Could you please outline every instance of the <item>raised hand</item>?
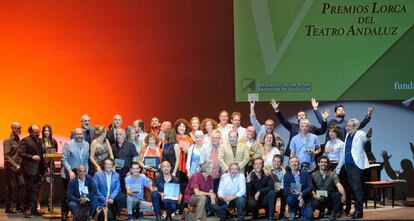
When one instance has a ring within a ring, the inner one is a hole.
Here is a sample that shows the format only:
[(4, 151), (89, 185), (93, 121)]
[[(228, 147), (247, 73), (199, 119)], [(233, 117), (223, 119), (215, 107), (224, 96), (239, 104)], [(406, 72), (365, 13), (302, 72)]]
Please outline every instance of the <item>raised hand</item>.
[(250, 108), (254, 108), (255, 106), (255, 101), (254, 100), (250, 100), (249, 102), (250, 104)]
[(374, 112), (374, 107), (370, 106), (369, 108), (368, 106), (368, 111), (367, 115), (370, 117), (371, 117), (373, 110)]
[(279, 104), (280, 103), (276, 102), (276, 100), (272, 98), (270, 101), (271, 106), (272, 106), (275, 111), (279, 111)]
[(330, 110), (326, 109), (322, 112), (321, 116), (322, 114), (323, 121), (326, 121), (330, 114), (329, 115), (329, 111)]
[(389, 161), (389, 160), (392, 156), (393, 155), (388, 155), (388, 152), (386, 151), (382, 151), (381, 156), (383, 157), (384, 161)]
[(312, 106), (314, 110), (318, 109), (319, 103), (320, 102), (317, 102), (315, 98), (312, 98), (311, 101)]

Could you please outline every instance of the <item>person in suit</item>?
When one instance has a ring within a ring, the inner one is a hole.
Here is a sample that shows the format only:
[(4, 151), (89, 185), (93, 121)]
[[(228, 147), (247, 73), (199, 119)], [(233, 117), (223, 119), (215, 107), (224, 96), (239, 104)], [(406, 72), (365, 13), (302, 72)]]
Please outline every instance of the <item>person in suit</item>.
[[(312, 181), (311, 177), (308, 172), (299, 169), (299, 161), (296, 156), (292, 156), (289, 161), (290, 171), (286, 173), (283, 180), (284, 192), (289, 209), (289, 220), (293, 220), (295, 217), (297, 209), (301, 207), (301, 214), (305, 220), (313, 220), (312, 205), (312, 191), (314, 187)], [(300, 191), (291, 189), (291, 184), (300, 184)]]
[(115, 220), (120, 213), (122, 208), (126, 201), (125, 195), (121, 193), (120, 177), (119, 174), (114, 171), (114, 159), (108, 158), (103, 161), (103, 170), (96, 172), (93, 179), (94, 179), (97, 189), (97, 198), (98, 196), (97, 203), (99, 208), (108, 207), (108, 220)]
[(111, 145), (115, 144), (116, 142), (116, 134), (117, 130), (121, 128), (122, 122), (122, 116), (118, 114), (115, 114), (113, 118), (112, 127), (107, 131), (106, 136), (106, 137)]
[[(44, 161), (43, 156), (43, 149), (41, 140), (39, 139), (40, 133), (40, 127), (34, 124), (28, 128), (29, 136), (24, 138), (19, 146), (19, 155), (22, 159), (22, 164), (21, 164), (23, 176), (25, 181), (24, 215), (24, 217), (30, 217), (31, 215), (40, 216), (36, 206), (37, 188), (40, 178), (40, 174), (44, 173), (44, 171), (47, 166)], [(31, 208), (30, 214), (29, 212), (29, 208)]]
[(353, 219), (363, 218), (363, 203), (364, 193), (362, 183), (362, 174), (363, 170), (369, 167), (369, 163), (364, 147), (365, 144), (369, 139), (364, 131), (358, 130), (360, 128), (360, 124), (358, 120), (354, 118), (347, 121), (346, 126), (347, 134), (346, 134), (344, 147), (341, 153), (339, 163), (336, 169), (336, 173), (339, 174), (343, 166), (344, 166), (352, 191), (356, 199), (355, 208), (355, 212), (352, 216)]
[(86, 207), (89, 212), (88, 217), (94, 215), (96, 204), (96, 186), (94, 181), (91, 176), (87, 175), (86, 166), (81, 164), (76, 169), (77, 178), (71, 179), (68, 184), (67, 195), (68, 205), (69, 209), (73, 215), (75, 221), (82, 216), (81, 210), (82, 212)]
[(82, 128), (76, 128), (74, 131), (75, 134), (73, 139), (64, 144), (62, 157), (61, 162), (62, 166), (61, 171), (61, 175), (63, 184), (64, 192), (63, 190), (61, 205), (62, 221), (66, 221), (68, 212), (67, 199), (67, 195), (66, 191), (68, 186), (69, 181), (76, 178), (75, 170), (80, 164), (85, 165), (86, 172), (90, 168), (88, 167), (89, 151), (89, 143), (84, 140), (83, 136), (84, 134)]
[[(10, 137), (3, 140), (5, 169), (7, 184), (6, 200), (6, 204), (5, 213), (15, 213), (17, 209), (17, 211), (22, 211), (23, 201), (22, 203), (23, 196), (23, 192), (18, 190), (24, 188), (24, 183), (21, 171), (20, 165), (22, 160), (18, 153), (18, 148), (21, 142), (19, 136), (21, 133), (21, 125), (15, 121), (11, 125), (11, 129), (12, 131)], [(13, 206), (15, 206), (16, 210), (13, 210)]]
[[(88, 142), (90, 145), (94, 138), (94, 127), (90, 126), (90, 121), (91, 121), (90, 117), (86, 114), (85, 114), (81, 117), (80, 121), (81, 123), (81, 127), (80, 127), (83, 131), (83, 137), (84, 141)], [(75, 136), (75, 131), (72, 131), (70, 137), (70, 139), (73, 139)]]
[(242, 174), (244, 171), (244, 169), (249, 162), (250, 158), (249, 157), (249, 149), (246, 144), (238, 142), (238, 135), (237, 131), (230, 131), (228, 134), (228, 140), (229, 142), (222, 146), (219, 150), (218, 156), (219, 162), (223, 172), (227, 172), (231, 163), (236, 162), (239, 164)]

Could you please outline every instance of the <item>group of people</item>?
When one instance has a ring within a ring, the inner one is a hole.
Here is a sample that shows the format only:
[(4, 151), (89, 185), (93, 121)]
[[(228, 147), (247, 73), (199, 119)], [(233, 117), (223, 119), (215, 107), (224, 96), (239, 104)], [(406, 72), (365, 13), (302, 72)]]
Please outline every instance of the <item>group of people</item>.
[[(128, 220), (153, 213), (157, 220), (172, 220), (176, 213), (181, 213), (188, 220), (206, 220), (207, 215), (216, 214), (221, 221), (233, 215), (240, 221), (250, 212), (254, 219), (260, 216), (259, 210), (263, 208), (268, 219), (286, 218), (293, 219), (300, 216), (306, 219), (313, 219), (314, 210), (318, 210), (321, 218), (327, 212), (333, 220), (345, 213), (350, 214), (352, 195), (356, 203), (353, 218), (363, 218), (363, 191), (361, 178), (362, 170), (368, 167), (368, 161), (363, 145), (369, 138), (361, 129), (369, 122), (373, 109), (369, 106), (367, 116), (360, 122), (356, 119), (345, 120), (345, 109), (342, 104), (335, 107), (335, 117), (328, 121), (329, 111), (319, 112), (317, 100), (312, 99), (311, 103), (320, 126), (311, 125), (304, 110), (297, 113), (297, 122), (290, 122), (281, 113), (278, 102), (273, 99), (269, 102), (277, 119), (290, 133), (288, 141), (276, 133), (274, 120), (268, 118), (262, 126), (255, 115), (255, 101), (250, 101), (250, 127), (241, 127), (241, 113), (220, 111), (218, 123), (209, 117), (201, 121), (197, 116), (190, 120), (178, 119), (173, 123), (167, 121), (161, 122), (158, 117), (151, 118), (150, 129), (146, 133), (143, 120), (137, 120), (123, 129), (121, 115), (115, 115), (108, 129), (101, 125), (91, 127), (89, 115), (81, 116), (81, 126), (72, 131), (71, 138), (63, 147), (61, 163), (61, 174), (63, 185), (61, 208), (63, 220), (67, 220), (69, 210), (78, 219), (96, 216), (104, 219), (113, 220), (120, 215), (122, 208), (126, 208)], [(32, 125), (28, 128), (29, 136), (20, 140), (21, 128), (20, 123), (14, 122), (11, 126), (12, 133), (3, 143), (8, 184), (6, 213), (21, 212), (26, 216), (39, 215), (37, 203), (39, 182), (43, 174), (52, 173), (43, 154), (57, 152), (57, 141), (53, 138), (51, 125), (44, 125), (42, 129), (37, 125)], [(179, 189), (177, 198), (167, 197), (164, 193), (166, 184), (175, 184)], [(321, 145), (318, 136), (326, 133), (325, 145)], [(280, 209), (276, 217), (275, 204), (280, 197)], [(284, 157), (289, 158), (287, 167), (283, 166)], [(229, 213), (229, 208), (235, 208), (233, 213)], [(287, 204), (289, 213), (285, 212)], [(20, 187), (26, 191), (19, 191)]]

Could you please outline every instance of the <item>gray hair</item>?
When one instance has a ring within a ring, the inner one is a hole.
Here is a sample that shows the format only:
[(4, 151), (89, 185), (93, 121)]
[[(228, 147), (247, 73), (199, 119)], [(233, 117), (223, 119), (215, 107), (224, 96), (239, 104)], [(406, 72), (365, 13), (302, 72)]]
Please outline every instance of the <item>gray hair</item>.
[(300, 126), (304, 124), (308, 124), (306, 125), (310, 126), (310, 124), (309, 120), (305, 119), (306, 120), (301, 120), (299, 124)]
[(352, 124), (353, 127), (359, 128), (360, 124), (359, 120), (356, 119), (356, 118), (352, 118), (347, 121)]
[(207, 161), (205, 162), (204, 163), (200, 165), (201, 169), (200, 171), (202, 172), (206, 172), (211, 173), (213, 169), (213, 166), (211, 162)]

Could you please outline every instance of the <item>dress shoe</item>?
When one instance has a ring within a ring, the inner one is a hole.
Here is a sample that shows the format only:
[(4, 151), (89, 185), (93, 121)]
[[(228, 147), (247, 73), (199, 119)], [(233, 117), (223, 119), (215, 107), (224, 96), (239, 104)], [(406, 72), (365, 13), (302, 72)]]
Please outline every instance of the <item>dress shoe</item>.
[(352, 219), (359, 219), (363, 218), (363, 213), (361, 212), (355, 212), (353, 216), (352, 215)]
[(16, 213), (16, 211), (10, 208), (6, 208), (5, 211), (5, 213), (10, 213), (8, 214), (12, 213)]
[(38, 210), (33, 210), (31, 213), (31, 215), (36, 216), (41, 216), (41, 215)]
[(31, 213), (28, 211), (24, 211), (23, 214), (24, 218), (31, 218)]

